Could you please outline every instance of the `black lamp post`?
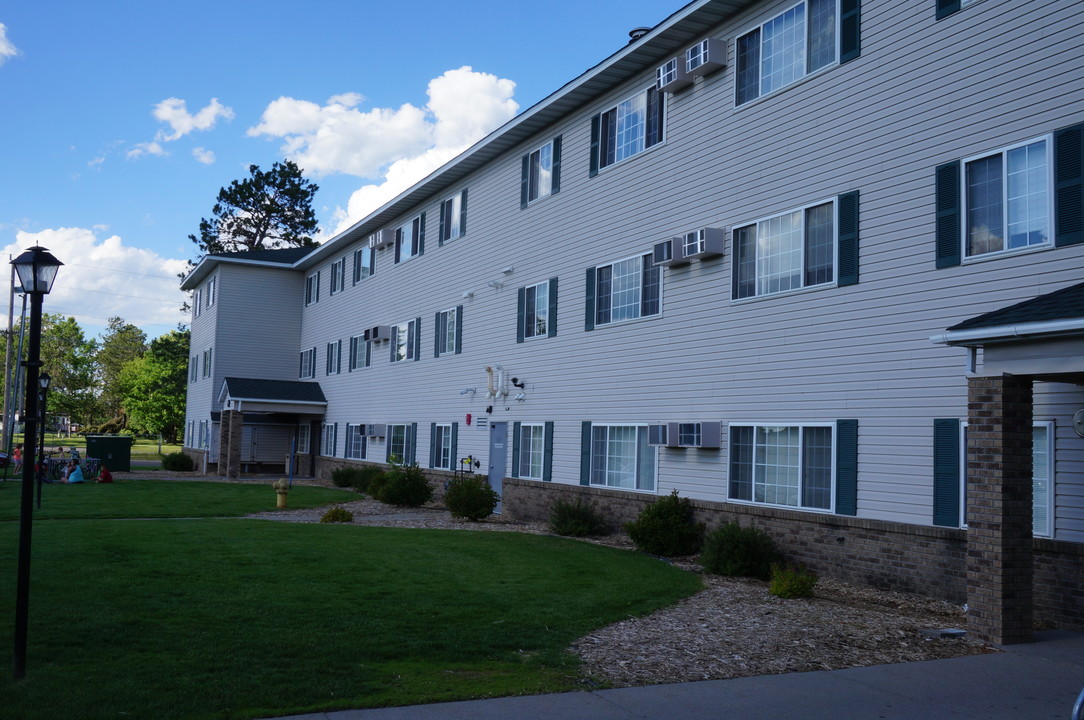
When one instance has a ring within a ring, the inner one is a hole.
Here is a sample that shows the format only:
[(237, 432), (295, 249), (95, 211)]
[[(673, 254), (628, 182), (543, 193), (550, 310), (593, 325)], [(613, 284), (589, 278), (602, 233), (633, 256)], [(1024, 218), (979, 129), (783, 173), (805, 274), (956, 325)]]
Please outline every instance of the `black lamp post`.
[(45, 456), (44, 435), (47, 422), (46, 407), (47, 394), (51, 381), (51, 377), (48, 372), (42, 372), (39, 379), (40, 393), (40, 416), (41, 420), (39, 448), (39, 456), (40, 460), (37, 473), (37, 509), (41, 509), (41, 498), (43, 481), (46, 476)]
[(13, 261), (23, 292), (30, 298), (31, 306), (26, 372), (24, 461), (21, 494), (13, 667), (13, 678), (18, 679), (25, 678), (30, 574), (30, 562), (33, 498), (35, 445), (37, 438), (39, 371), (40, 366), (42, 303), (44, 295), (49, 293), (61, 263), (44, 248), (36, 247), (27, 250)]

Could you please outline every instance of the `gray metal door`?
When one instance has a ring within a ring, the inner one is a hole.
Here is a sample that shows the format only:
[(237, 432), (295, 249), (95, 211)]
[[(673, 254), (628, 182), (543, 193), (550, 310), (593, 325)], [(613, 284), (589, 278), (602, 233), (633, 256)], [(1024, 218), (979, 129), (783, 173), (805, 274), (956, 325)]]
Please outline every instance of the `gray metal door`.
[(489, 460), (488, 479), (493, 490), (502, 495), (502, 499), (496, 506), (495, 513), (499, 515), (502, 511), (503, 500), (503, 478), (506, 473), (507, 451), (507, 422), (495, 422), (490, 424)]

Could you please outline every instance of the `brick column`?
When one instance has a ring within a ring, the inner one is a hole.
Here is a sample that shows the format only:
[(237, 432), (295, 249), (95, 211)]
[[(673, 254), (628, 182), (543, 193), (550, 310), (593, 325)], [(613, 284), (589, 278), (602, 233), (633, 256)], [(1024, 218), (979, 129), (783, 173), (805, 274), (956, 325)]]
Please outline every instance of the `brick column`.
[(220, 443), (220, 452), (219, 475), (224, 475), (234, 479), (240, 475), (243, 417), (241, 413), (233, 410), (224, 410), (221, 414), (222, 441)]
[(967, 446), (966, 451), (966, 486), (968, 535), (967, 568), (968, 622), (970, 631), (979, 638), (995, 644), (1011, 644), (1031, 641), (1033, 626), (1032, 495), (1032, 382), (1030, 378), (1005, 375), (997, 377), (969, 377)]
[(216, 474), (220, 476), (225, 476), (227, 471), (229, 442), (229, 428), (230, 426), (226, 412), (232, 413), (232, 411), (225, 411), (220, 414), (219, 429), (219, 436), (215, 461), (216, 463)]

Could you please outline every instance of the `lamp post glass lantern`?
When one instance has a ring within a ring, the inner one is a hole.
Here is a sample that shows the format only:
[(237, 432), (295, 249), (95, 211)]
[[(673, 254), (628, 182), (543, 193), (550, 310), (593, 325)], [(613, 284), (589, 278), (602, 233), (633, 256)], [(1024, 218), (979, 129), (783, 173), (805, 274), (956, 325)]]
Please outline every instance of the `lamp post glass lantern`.
[(34, 470), (37, 438), (39, 377), (40, 366), (42, 303), (44, 295), (49, 293), (61, 262), (42, 247), (34, 247), (27, 250), (12, 262), (23, 292), (30, 300), (31, 306), (27, 360), (22, 363), (26, 368), (24, 460), (21, 494), (15, 624), (14, 633), (13, 675), (16, 680), (25, 677), (30, 573), (30, 559), (33, 500)]

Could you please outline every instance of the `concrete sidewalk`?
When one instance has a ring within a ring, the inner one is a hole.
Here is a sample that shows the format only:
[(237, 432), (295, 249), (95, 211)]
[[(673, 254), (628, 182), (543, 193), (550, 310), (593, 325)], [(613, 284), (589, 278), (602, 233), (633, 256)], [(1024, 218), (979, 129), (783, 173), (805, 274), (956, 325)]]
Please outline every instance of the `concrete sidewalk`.
[(1009, 646), (1004, 652), (932, 661), (815, 672), (525, 697), (517, 697), (371, 710), (352, 710), (291, 716), (285, 720), (627, 720), (650, 718), (654, 720), (738, 719), (743, 720), (928, 720), (939, 718), (966, 720), (1067, 720), (1084, 682), (1084, 635), (1064, 631), (1038, 632), (1035, 643)]

